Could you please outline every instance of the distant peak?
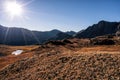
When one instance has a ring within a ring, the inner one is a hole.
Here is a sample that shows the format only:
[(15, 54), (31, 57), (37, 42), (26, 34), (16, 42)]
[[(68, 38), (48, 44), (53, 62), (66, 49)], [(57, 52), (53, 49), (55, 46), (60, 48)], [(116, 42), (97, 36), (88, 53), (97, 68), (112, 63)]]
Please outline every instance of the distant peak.
[(98, 22), (98, 24), (105, 23), (119, 23), (116, 21), (108, 21), (102, 20)]
[(68, 32), (72, 32), (77, 33), (74, 31), (66, 31)]
[(102, 20), (98, 22), (98, 24), (107, 22), (109, 21)]
[(53, 31), (61, 31), (57, 29), (52, 29), (54, 30), (50, 30)]

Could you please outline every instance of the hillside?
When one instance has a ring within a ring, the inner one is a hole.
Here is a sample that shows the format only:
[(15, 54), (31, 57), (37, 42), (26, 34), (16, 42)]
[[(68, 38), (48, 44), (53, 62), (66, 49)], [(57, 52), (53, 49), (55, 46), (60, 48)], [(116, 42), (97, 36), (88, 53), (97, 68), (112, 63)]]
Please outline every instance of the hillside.
[(116, 32), (120, 30), (120, 22), (110, 22), (102, 20), (103, 21), (101, 21), (96, 24), (92, 24), (94, 25), (90, 26), (86, 29), (79, 32), (75, 35), (75, 37), (80, 38), (95, 38), (93, 37), (101, 36), (109, 34), (116, 34)]
[[(16, 46), (25, 45), (30, 45), (37, 44), (41, 44), (48, 40), (52, 40), (52, 38), (57, 37), (58, 33), (59, 34), (64, 32), (55, 29), (50, 31), (32, 31), (27, 29), (14, 27), (5, 27), (1, 25), (0, 26), (0, 44), (9, 45), (18, 45)], [(70, 32), (65, 32), (63, 33), (69, 36), (71, 36), (76, 33), (72, 31)], [(65, 36), (61, 36), (61, 38), (59, 40), (63, 39), (67, 36), (63, 37)]]
[[(56, 30), (49, 31), (45, 32), (31, 31), (26, 29), (20, 28), (10, 28), (8, 33), (7, 28), (5, 27), (0, 27), (1, 33), (0, 39), (5, 42), (6, 42), (12, 45), (21, 45), (25, 44), (25, 42), (22, 43), (22, 44), (18, 42), (14, 42), (14, 41), (18, 41), (22, 42), (22, 40), (26, 35), (27, 41), (26, 42), (30, 44), (37, 44), (41, 40), (42, 45), (21, 46), (13, 46), (1, 45), (0, 48), (0, 79), (3, 80), (82, 80), (95, 80), (93, 79), (100, 80), (98, 79), (105, 80), (119, 80), (120, 78), (120, 41), (119, 30), (120, 32), (119, 23), (117, 22), (110, 22), (102, 21), (89, 27), (86, 29), (79, 32), (73, 37), (74, 32), (70, 31), (71, 32), (63, 32)], [(17, 55), (13, 55), (12, 52), (17, 50), (23, 50), (22, 54)], [(24, 37), (22, 34), (21, 36), (21, 31), (24, 31)], [(7, 34), (8, 34), (5, 38), (3, 37)], [(19, 38), (23, 38), (21, 39), (19, 41)], [(6, 30), (7, 32), (5, 35)], [(117, 35), (115, 34), (118, 33)], [(6, 39), (4, 40), (1, 39)], [(13, 40), (12, 44), (11, 43)]]
[(56, 29), (49, 31), (32, 31), (27, 29), (21, 28), (11, 27), (13, 28), (9, 27), (5, 27), (0, 25), (0, 44), (13, 45), (27, 45), (42, 44), (48, 41), (53, 40), (60, 40), (67, 39), (75, 37), (76, 38), (93, 38), (98, 36), (109, 35), (109, 34), (112, 35), (116, 35), (116, 33), (120, 35), (120, 22), (112, 22), (104, 21), (104, 20), (99, 22), (96, 24), (92, 24), (94, 25), (90, 26), (86, 29), (80, 31), (76, 33), (77, 32), (71, 31), (63, 32)]
[[(30, 46), (12, 46), (0, 45), (0, 69), (1, 69), (10, 64), (15, 62), (16, 61), (26, 58), (32, 57), (34, 55), (33, 52), (30, 51), (38, 47), (37, 44), (35, 47), (34, 45)], [(12, 54), (13, 50), (14, 52), (16, 50), (23, 50), (23, 53), (22, 54), (17, 56)]]
[[(100, 80), (98, 79), (105, 80), (119, 80), (120, 78), (120, 45), (117, 43), (120, 43), (118, 38), (116, 37), (111, 38), (107, 38), (107, 36), (100, 36), (102, 37), (98, 37), (91, 39), (78, 39), (76, 38), (58, 41), (50, 41), (46, 43), (35, 48), (33, 48), (27, 53), (31, 53), (35, 56), (29, 57), (27, 57), (20, 60), (15, 60), (15, 62), (12, 62), (12, 64), (6, 66), (0, 70), (0, 79), (3, 80), (27, 80), (82, 80), (93, 80), (95, 79)], [(109, 42), (109, 40), (115, 42), (114, 44), (104, 44), (104, 41)], [(18, 57), (22, 55), (19, 55), (15, 57)], [(99, 43), (100, 44), (95, 44), (95, 43)]]

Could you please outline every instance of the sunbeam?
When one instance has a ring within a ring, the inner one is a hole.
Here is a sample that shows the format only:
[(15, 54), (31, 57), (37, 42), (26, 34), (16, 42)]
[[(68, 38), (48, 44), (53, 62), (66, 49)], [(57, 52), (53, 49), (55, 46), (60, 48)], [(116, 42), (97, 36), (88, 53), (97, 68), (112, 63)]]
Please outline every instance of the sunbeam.
[(8, 35), (9, 29), (9, 27), (7, 27), (7, 30), (6, 30), (4, 38), (3, 43), (6, 43), (6, 39)]
[(30, 31), (35, 40), (39, 43), (37, 44), (40, 44), (40, 42), (36, 35), (31, 31)]
[(24, 29), (21, 29), (22, 34), (24, 39), (25, 45), (27, 45), (26, 37), (25, 36)]

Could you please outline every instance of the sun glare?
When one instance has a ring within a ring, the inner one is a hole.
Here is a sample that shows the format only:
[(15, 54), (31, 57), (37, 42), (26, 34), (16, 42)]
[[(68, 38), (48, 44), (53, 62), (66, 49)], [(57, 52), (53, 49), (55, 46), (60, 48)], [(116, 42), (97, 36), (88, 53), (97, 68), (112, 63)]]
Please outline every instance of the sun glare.
[(7, 13), (8, 14), (13, 17), (16, 16), (21, 16), (23, 12), (23, 8), (22, 5), (21, 5), (18, 3), (14, 1), (15, 2), (6, 2), (5, 6), (5, 10)]

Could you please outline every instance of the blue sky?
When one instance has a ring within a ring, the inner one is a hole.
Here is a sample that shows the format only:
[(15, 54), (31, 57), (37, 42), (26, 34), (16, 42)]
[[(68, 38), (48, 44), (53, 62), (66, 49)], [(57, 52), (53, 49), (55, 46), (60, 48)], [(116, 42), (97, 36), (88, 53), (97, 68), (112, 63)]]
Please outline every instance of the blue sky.
[[(3, 9), (2, 3), (3, 5), (5, 0), (0, 0), (0, 24), (5, 26), (14, 27), (21, 27), (26, 28), (32, 30), (46, 31), (54, 29), (58, 29), (64, 31), (71, 31), (69, 30), (79, 31), (88, 27), (89, 26), (94, 24), (101, 20), (114, 21), (120, 21), (120, 8), (119, 3), (120, 5), (120, 0), (34, 0), (30, 3), (27, 5), (23, 7), (25, 11), (23, 15), (22, 14), (22, 19), (21, 17), (17, 17), (15, 18), (11, 21), (6, 15), (7, 14), (3, 12), (2, 13)], [(25, 4), (29, 2), (31, 0), (17, 0), (18, 3)]]

